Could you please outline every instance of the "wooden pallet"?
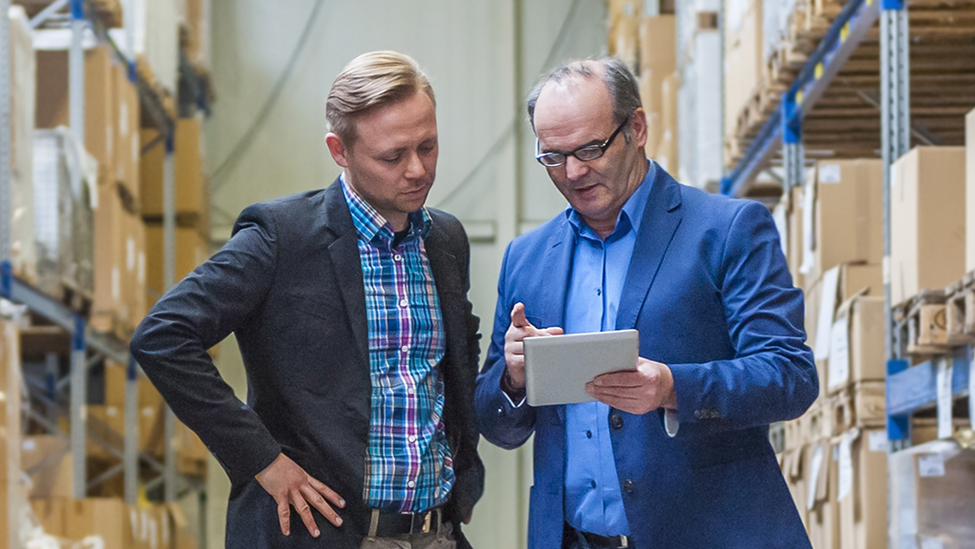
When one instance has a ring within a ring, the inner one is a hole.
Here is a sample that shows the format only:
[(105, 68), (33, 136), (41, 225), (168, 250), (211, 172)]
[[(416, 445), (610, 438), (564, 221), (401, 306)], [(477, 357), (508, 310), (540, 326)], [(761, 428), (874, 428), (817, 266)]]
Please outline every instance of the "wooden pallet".
[[(964, 116), (975, 103), (975, 0), (915, 0), (909, 7), (912, 124), (933, 136), (937, 145), (964, 145)], [(870, 30), (835, 77), (827, 90), (804, 119), (802, 140), (809, 156), (824, 155), (836, 158), (878, 157), (881, 146), (880, 109), (880, 24)], [(770, 100), (760, 101), (762, 94), (772, 98), (782, 87), (791, 85), (846, 3), (842, 0), (800, 0), (792, 17), (786, 37), (766, 61), (761, 89), (755, 90), (736, 117), (736, 127), (727, 129), (724, 161), (729, 168), (736, 165), (760, 128), (767, 122), (776, 105)], [(918, 134), (913, 134), (911, 146), (929, 144)]]
[(861, 381), (847, 387), (829, 399), (829, 405), (832, 410), (829, 418), (832, 422), (831, 435), (836, 436), (855, 428), (884, 426), (886, 422), (886, 388), (884, 379), (872, 381)]
[(923, 290), (918, 295), (899, 305), (894, 307), (894, 313), (896, 336), (905, 355), (918, 357), (943, 353), (951, 349), (947, 335), (946, 297), (944, 290)]
[(946, 288), (946, 327), (948, 342), (953, 345), (964, 345), (975, 341), (975, 271), (969, 273), (960, 281)]

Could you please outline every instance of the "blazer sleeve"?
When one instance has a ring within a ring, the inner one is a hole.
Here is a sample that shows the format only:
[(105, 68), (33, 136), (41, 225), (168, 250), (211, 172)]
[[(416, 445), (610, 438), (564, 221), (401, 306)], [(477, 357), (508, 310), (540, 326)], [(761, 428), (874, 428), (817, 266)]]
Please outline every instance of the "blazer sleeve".
[(524, 444), (534, 431), (535, 419), (535, 410), (525, 402), (516, 408), (501, 390), (501, 378), (506, 368), (504, 353), (504, 336), (510, 324), (510, 311), (514, 304), (508, 290), (512, 284), (507, 280), (508, 261), (511, 250), (510, 243), (505, 253), (499, 278), (497, 303), (491, 340), (484, 367), (476, 379), (475, 404), (479, 429), (486, 439), (496, 445), (506, 449), (514, 449)]
[(678, 405), (678, 418), (681, 423), (710, 422), (709, 427), (717, 430), (740, 429), (796, 418), (806, 411), (818, 396), (819, 386), (812, 352), (804, 343), (802, 292), (792, 286), (773, 221), (765, 206), (749, 200), (735, 214), (727, 234), (718, 274), (718, 286), (723, 298), (729, 333), (736, 355), (733, 359), (697, 364), (671, 364)]
[(220, 251), (176, 285), (157, 302), (136, 330), (130, 344), (131, 353), (180, 420), (196, 433), (225, 469), (234, 485), (249, 480), (271, 463), (281, 451), (281, 447), (254, 411), (236, 397), (232, 389), (220, 376), (207, 350), (241, 326), (262, 304), (273, 282), (278, 244), (272, 215), (263, 206), (257, 205), (244, 210), (238, 219), (231, 239)]

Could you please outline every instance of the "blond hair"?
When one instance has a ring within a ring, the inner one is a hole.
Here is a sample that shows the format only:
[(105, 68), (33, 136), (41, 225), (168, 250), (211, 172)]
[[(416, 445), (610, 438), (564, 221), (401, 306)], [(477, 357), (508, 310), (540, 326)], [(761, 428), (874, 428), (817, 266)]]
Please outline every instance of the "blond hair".
[(327, 97), (325, 113), (328, 130), (338, 135), (347, 146), (351, 146), (356, 139), (355, 122), (357, 118), (372, 109), (411, 97), (420, 91), (427, 94), (436, 107), (436, 99), (428, 78), (414, 59), (407, 55), (392, 51), (376, 51), (359, 55), (346, 66), (334, 81)]

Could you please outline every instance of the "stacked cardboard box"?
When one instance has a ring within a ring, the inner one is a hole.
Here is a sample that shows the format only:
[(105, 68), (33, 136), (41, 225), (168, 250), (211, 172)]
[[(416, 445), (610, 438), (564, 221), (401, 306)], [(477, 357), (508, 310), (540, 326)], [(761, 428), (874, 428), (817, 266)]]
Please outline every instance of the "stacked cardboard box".
[(642, 15), (642, 1), (632, 0), (611, 0), (610, 5), (609, 55), (618, 55), (634, 72), (637, 67), (639, 52), (639, 28)]
[[(174, 156), (175, 166), (175, 202), (177, 222), (176, 239), (176, 281), (180, 280), (209, 257), (208, 184), (202, 173), (201, 124), (198, 119), (179, 119), (176, 127)], [(166, 152), (161, 144), (152, 146), (142, 160), (141, 180), (143, 203), (142, 214), (147, 223), (146, 230), (146, 288), (149, 307), (163, 294), (163, 165)], [(145, 147), (157, 141), (157, 133), (153, 130), (142, 130), (142, 140)]]
[(965, 172), (965, 147), (917, 147), (895, 162), (891, 169), (891, 297), (893, 306), (902, 304), (926, 289), (941, 289), (960, 280), (965, 274), (966, 225)]
[(724, 62), (724, 127), (726, 143), (735, 137), (734, 133), (737, 129), (737, 119), (751, 96), (761, 84), (764, 71), (763, 40), (763, 0), (724, 0), (725, 27)]
[[(673, 15), (662, 15), (642, 18), (639, 29), (640, 63), (638, 72), (641, 100), (647, 118), (648, 136), (645, 148), (648, 157), (655, 157), (663, 139), (665, 130), (665, 112), (664, 83), (668, 78), (672, 78), (676, 71), (676, 21)], [(671, 107), (673, 114), (672, 126), (676, 127), (676, 87), (673, 94), (675, 103)], [(672, 141), (676, 144), (676, 132), (672, 132)]]
[(665, 171), (677, 175), (678, 165), (678, 94), (680, 85), (679, 73), (675, 71), (664, 80), (662, 85), (663, 109), (661, 115), (662, 124), (660, 140), (653, 158)]
[(36, 282), (36, 250), (33, 179), (33, 135), (35, 120), (36, 65), (30, 27), (22, 6), (13, 6), (10, 11), (10, 85), (11, 103), (10, 107), (11, 171), (10, 205), (11, 225), (11, 263), (15, 274), (31, 282)]
[(5, 462), (0, 468), (0, 549), (19, 547), (18, 528), (14, 527), (21, 523), (19, 509), (20, 501), (22, 497), (20, 478), (21, 467), (20, 448), (21, 417), (20, 406), (21, 369), (20, 356), (20, 333), (16, 325), (8, 321), (0, 320), (0, 428), (0, 454)]
[(966, 158), (965, 163), (966, 169), (966, 272), (975, 271), (975, 109), (966, 116)]
[(185, 33), (181, 32), (181, 37), (185, 35), (185, 39), (181, 39), (183, 49), (187, 57), (192, 63), (206, 67), (210, 66), (210, 22), (211, 4), (210, 0), (186, 0), (185, 19)]

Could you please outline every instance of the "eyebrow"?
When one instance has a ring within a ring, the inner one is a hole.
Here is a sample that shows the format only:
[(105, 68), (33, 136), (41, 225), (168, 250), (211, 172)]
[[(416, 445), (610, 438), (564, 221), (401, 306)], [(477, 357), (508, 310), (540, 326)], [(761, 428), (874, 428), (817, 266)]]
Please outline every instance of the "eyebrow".
[(569, 153), (588, 147), (601, 145), (605, 139), (593, 139), (583, 144), (578, 146), (571, 151), (565, 152), (557, 150), (541, 149), (544, 154), (553, 153), (561, 154), (565, 156), (569, 155)]

